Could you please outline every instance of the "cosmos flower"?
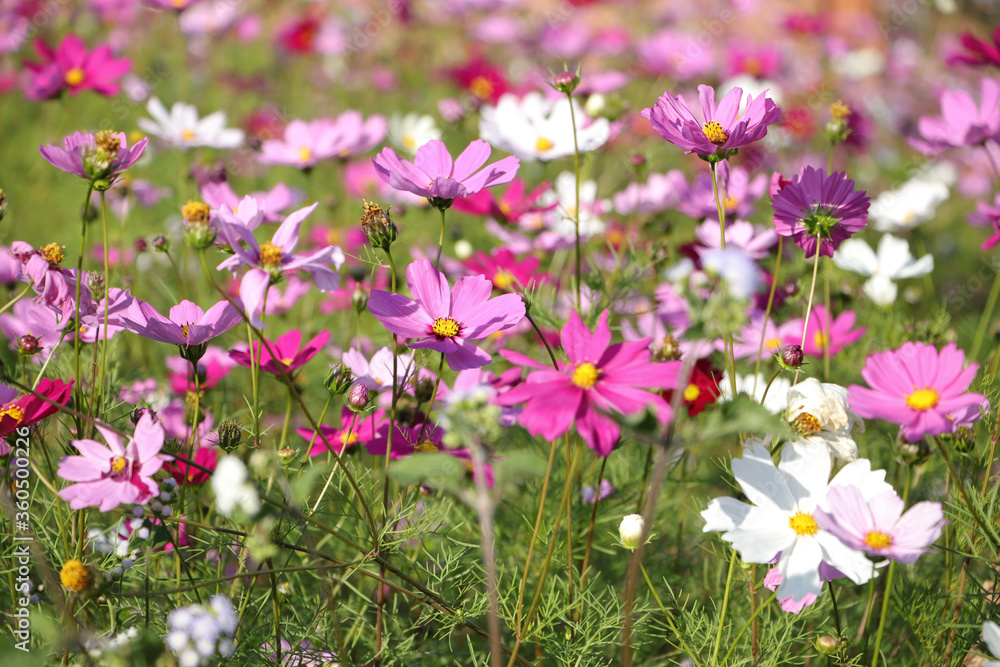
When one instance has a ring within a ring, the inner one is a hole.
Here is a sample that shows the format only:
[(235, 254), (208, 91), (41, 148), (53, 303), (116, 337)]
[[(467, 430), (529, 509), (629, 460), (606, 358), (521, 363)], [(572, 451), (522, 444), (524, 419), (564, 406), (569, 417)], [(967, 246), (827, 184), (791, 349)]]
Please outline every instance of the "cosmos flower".
[(889, 306), (895, 302), (898, 288), (894, 281), (922, 276), (930, 273), (934, 267), (934, 257), (928, 254), (918, 260), (911, 255), (907, 241), (886, 233), (880, 240), (875, 253), (864, 241), (854, 238), (846, 240), (833, 256), (833, 261), (839, 268), (870, 277), (863, 287), (865, 293), (876, 305)]
[(869, 217), (875, 229), (882, 232), (905, 233), (934, 218), (936, 211), (949, 197), (949, 186), (940, 180), (922, 174), (909, 180), (897, 189), (882, 192), (871, 201)]
[(917, 127), (920, 136), (911, 137), (911, 144), (925, 154), (934, 155), (950, 147), (958, 147), (983, 145), (988, 139), (995, 139), (1000, 132), (1000, 82), (991, 77), (984, 77), (981, 81), (981, 94), (979, 105), (969, 93), (963, 90), (944, 90), (940, 96), (941, 117), (924, 116), (919, 119)]
[(546, 181), (530, 192), (526, 192), (525, 182), (518, 178), (513, 178), (501, 197), (497, 197), (491, 190), (484, 189), (456, 200), (453, 205), (454, 210), (472, 215), (487, 216), (500, 223), (515, 223), (527, 214), (550, 210), (556, 206), (555, 202), (545, 205), (538, 201), (552, 186)]
[(120, 436), (102, 424), (94, 424), (108, 445), (87, 439), (71, 441), (81, 455), (62, 457), (57, 472), (60, 477), (74, 483), (60, 490), (59, 497), (68, 502), (71, 508), (97, 507), (102, 512), (107, 512), (122, 504), (144, 504), (159, 493), (157, 482), (152, 477), (170, 457), (160, 453), (164, 443), (164, 429), (147, 412), (136, 425), (134, 436), (124, 446)]
[(675, 207), (680, 203), (683, 192), (688, 188), (683, 172), (674, 168), (665, 174), (651, 173), (645, 183), (632, 182), (625, 189), (615, 194), (613, 198), (615, 211), (621, 215), (642, 214), (653, 214), (662, 212)]
[[(831, 357), (839, 353), (842, 348), (859, 340), (867, 331), (866, 327), (853, 328), (856, 322), (856, 315), (854, 311), (846, 311), (834, 318), (823, 305), (815, 305), (805, 331), (803, 350), (806, 355), (823, 357), (827, 348)], [(798, 345), (803, 343), (803, 319), (797, 319), (787, 323), (785, 329), (787, 333), (784, 341), (786, 345)]]
[(409, 192), (428, 199), (438, 208), (448, 208), (454, 199), (467, 196), (487, 187), (504, 184), (513, 179), (520, 164), (516, 157), (508, 157), (483, 168), (491, 152), (489, 145), (481, 140), (475, 140), (453, 161), (444, 143), (433, 139), (418, 149), (414, 162), (403, 160), (390, 148), (385, 148), (372, 161), (380, 177), (395, 189)]
[(847, 178), (844, 172), (836, 172), (828, 176), (824, 170), (806, 166), (773, 196), (774, 222), (777, 234), (791, 238), (804, 251), (806, 259), (817, 253), (817, 240), (820, 254), (832, 257), (834, 252), (841, 243), (866, 226), (869, 207), (869, 200), (864, 191), (856, 191), (854, 181)]
[[(269, 341), (269, 345), (262, 348), (259, 341), (253, 341), (253, 355), (261, 370), (276, 375), (281, 375), (282, 371), (290, 374), (308, 363), (322, 348), (330, 338), (329, 332), (325, 330), (321, 331), (300, 349), (301, 341), (301, 330), (293, 329), (279, 337), (274, 341)], [(241, 366), (251, 367), (251, 352), (246, 349), (235, 349), (230, 352), (231, 359)]]
[(963, 64), (978, 67), (1000, 67), (1000, 25), (994, 29), (991, 37), (983, 41), (970, 32), (963, 32), (960, 39), (965, 52), (956, 52), (948, 55), (945, 62), (949, 65)]
[[(768, 388), (769, 378), (759, 373), (755, 375), (742, 376), (736, 373), (736, 393), (745, 395), (762, 404), (764, 408), (773, 414), (784, 414), (788, 406), (788, 393), (791, 387), (791, 383), (786, 377), (780, 376), (774, 379)], [(719, 403), (732, 401), (732, 384), (727, 370), (723, 374), (718, 386), (720, 391)]]
[(311, 428), (297, 428), (295, 433), (313, 444), (308, 455), (317, 456), (329, 451), (331, 446), (338, 453), (342, 453), (347, 448), (358, 444), (364, 445), (373, 439), (377, 430), (382, 426), (385, 418), (385, 410), (378, 410), (373, 414), (356, 415), (350, 408), (345, 406), (341, 412), (339, 425), (333, 426), (324, 424), (320, 426), (320, 434), (315, 433)]
[(951, 342), (940, 350), (926, 343), (906, 342), (898, 349), (869, 355), (861, 374), (870, 388), (857, 385), (849, 386), (851, 404), (860, 416), (871, 419), (875, 418), (902, 425), (901, 433), (906, 441), (915, 442), (927, 435), (933, 436), (953, 432), (956, 427), (952, 416), (959, 411), (983, 405), (986, 399), (982, 394), (967, 391), (978, 370), (978, 364), (972, 363), (965, 367), (965, 354)]
[(630, 416), (651, 407), (664, 424), (672, 418), (670, 407), (660, 395), (647, 389), (676, 389), (681, 362), (652, 362), (648, 339), (612, 344), (607, 310), (602, 313), (593, 332), (586, 327), (576, 311), (572, 311), (559, 337), (568, 360), (556, 370), (510, 350), (501, 351), (502, 356), (513, 363), (534, 369), (520, 385), (497, 397), (496, 401), (502, 406), (525, 405), (518, 422), (531, 433), (551, 441), (575, 426), (577, 431), (592, 450), (600, 456), (608, 456), (620, 438), (621, 431), (617, 422), (604, 413), (609, 411)]
[(66, 383), (61, 381), (43, 378), (33, 393), (21, 395), (16, 389), (0, 382), (0, 457), (10, 452), (10, 446), (3, 440), (18, 429), (29, 427), (59, 411), (60, 407), (67, 404), (71, 394), (72, 382)]
[(852, 434), (854, 430), (864, 433), (864, 422), (848, 405), (848, 390), (836, 384), (818, 382), (815, 378), (809, 378), (792, 386), (787, 393), (788, 408), (786, 417), (799, 439), (828, 447), (836, 458), (848, 462), (856, 460), (858, 456), (858, 448)]
[(430, 349), (444, 353), (449, 367), (456, 371), (484, 366), (493, 360), (490, 355), (472, 343), (514, 326), (525, 316), (524, 302), (518, 294), (505, 294), (491, 299), (492, 283), (481, 275), (462, 277), (451, 290), (444, 274), (433, 267), (429, 260), (423, 259), (410, 264), (407, 269), (407, 280), (413, 299), (381, 290), (373, 290), (367, 304), (368, 309), (390, 332), (413, 339), (406, 344), (413, 349)]
[(169, 344), (178, 345), (182, 356), (200, 358), (209, 341), (227, 331), (243, 320), (240, 314), (228, 301), (219, 301), (206, 312), (191, 301), (184, 300), (170, 309), (168, 317), (164, 317), (152, 305), (136, 299), (121, 317), (122, 326), (141, 336)]
[(218, 111), (200, 119), (195, 106), (176, 101), (169, 112), (158, 98), (154, 97), (148, 101), (147, 110), (154, 120), (140, 118), (137, 123), (139, 128), (148, 134), (158, 137), (179, 148), (205, 147), (221, 149), (231, 149), (241, 146), (244, 140), (244, 132), (238, 129), (226, 128), (227, 117), (223, 111)]
[(117, 59), (113, 56), (110, 46), (102, 45), (89, 52), (81, 38), (73, 34), (67, 34), (54, 50), (38, 37), (33, 44), (42, 61), (38, 63), (25, 62), (24, 66), (30, 75), (25, 84), (24, 92), (30, 99), (37, 100), (49, 99), (66, 90), (72, 95), (88, 89), (107, 97), (114, 97), (122, 89), (118, 81), (130, 70), (131, 62), (128, 58)]
[(715, 89), (701, 84), (698, 88), (702, 111), (702, 121), (698, 122), (682, 96), (674, 96), (667, 92), (650, 108), (643, 109), (640, 115), (650, 121), (655, 131), (668, 141), (680, 147), (688, 154), (695, 153), (705, 158), (721, 159), (733, 154), (741, 148), (762, 139), (767, 133), (768, 126), (781, 120), (781, 110), (763, 94), (756, 97), (748, 96), (745, 112), (739, 114), (744, 91), (737, 87), (728, 92), (719, 104), (715, 100)]
[(78, 176), (91, 182), (106, 181), (109, 187), (116, 181), (124, 170), (132, 166), (142, 155), (149, 140), (145, 137), (133, 146), (129, 148), (125, 134), (102, 130), (95, 135), (78, 133), (65, 137), (63, 148), (52, 145), (40, 146), (39, 151), (45, 160), (62, 171)]
[(386, 130), (386, 120), (380, 116), (373, 116), (366, 120), (357, 111), (348, 111), (335, 118), (322, 118), (311, 121), (293, 120), (285, 127), (283, 139), (271, 139), (263, 142), (258, 160), (262, 164), (293, 166), (301, 169), (309, 169), (321, 161), (336, 157), (343, 159), (369, 150), (384, 138)]
[(388, 139), (393, 146), (411, 155), (415, 155), (416, 151), (428, 141), (441, 139), (441, 132), (437, 127), (433, 117), (429, 115), (412, 112), (404, 115), (397, 113), (390, 118), (388, 126)]

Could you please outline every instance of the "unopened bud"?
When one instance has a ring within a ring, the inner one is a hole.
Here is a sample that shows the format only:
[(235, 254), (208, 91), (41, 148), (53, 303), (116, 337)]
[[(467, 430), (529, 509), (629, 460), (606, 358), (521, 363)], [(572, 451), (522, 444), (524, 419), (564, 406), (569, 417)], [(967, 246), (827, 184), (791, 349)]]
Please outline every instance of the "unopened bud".
[(138, 253), (144, 252), (148, 249), (149, 245), (146, 240), (140, 237), (135, 240), (133, 244), (134, 249)]
[(225, 419), (220, 425), (217, 432), (218, 440), (218, 444), (225, 452), (231, 452), (237, 448), (240, 444), (242, 439), (242, 427), (235, 419)]
[(828, 656), (835, 655), (840, 649), (842, 644), (841, 640), (829, 635), (825, 635), (817, 638), (815, 642), (815, 647), (819, 653)]
[(102, 299), (106, 296), (106, 276), (102, 273), (91, 272), (87, 274), (87, 285), (93, 298), (98, 301)]
[(367, 407), (370, 400), (370, 393), (366, 386), (362, 384), (356, 384), (349, 390), (347, 404), (353, 411), (360, 411)]
[(382, 209), (380, 205), (374, 202), (363, 201), (363, 213), (360, 223), (372, 247), (388, 250), (397, 237), (397, 228), (388, 209)]
[(642, 516), (638, 514), (632, 514), (624, 517), (621, 522), (619, 528), (619, 535), (623, 546), (633, 551), (640, 546), (645, 526), (644, 520)]
[(629, 155), (628, 161), (630, 165), (634, 168), (639, 168), (645, 166), (646, 162), (646, 159), (643, 153), (638, 152), (634, 152)]
[(130, 416), (131, 421), (135, 426), (144, 416), (148, 415), (155, 421), (157, 416), (155, 411), (148, 407), (138, 407), (133, 410)]
[(169, 241), (165, 236), (160, 235), (155, 237), (152, 241), (152, 245), (154, 249), (160, 252), (168, 252), (170, 245)]
[(347, 366), (341, 363), (332, 366), (325, 379), (324, 384), (331, 395), (342, 395), (347, 392), (354, 380), (353, 374)]
[(277, 455), (279, 459), (284, 465), (288, 465), (293, 462), (296, 457), (297, 451), (291, 448), (285, 447), (277, 451)]
[(804, 358), (804, 352), (802, 346), (797, 344), (785, 346), (782, 350), (781, 357), (783, 363), (787, 366), (793, 368), (797, 368), (802, 365)]
[(351, 299), (352, 305), (355, 311), (360, 314), (366, 310), (369, 296), (365, 291), (359, 288), (355, 288)]
[(674, 361), (679, 360), (682, 356), (679, 343), (674, 336), (668, 334), (662, 339), (660, 347), (656, 355), (656, 359), (664, 361)]
[(40, 346), (40, 342), (38, 338), (30, 334), (25, 334), (18, 339), (18, 353), (24, 356), (31, 356), (37, 353)]
[(580, 80), (578, 74), (574, 72), (564, 71), (555, 75), (551, 85), (556, 90), (563, 93), (568, 94), (572, 93), (579, 84)]

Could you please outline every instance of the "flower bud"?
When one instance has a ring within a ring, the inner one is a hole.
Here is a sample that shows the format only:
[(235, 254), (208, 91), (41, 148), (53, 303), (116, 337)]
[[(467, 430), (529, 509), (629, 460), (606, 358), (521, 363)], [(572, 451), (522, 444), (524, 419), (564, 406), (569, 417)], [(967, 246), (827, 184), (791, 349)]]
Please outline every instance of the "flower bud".
[(152, 241), (152, 245), (155, 250), (161, 252), (168, 252), (170, 247), (170, 242), (165, 236), (160, 235), (155, 237)]
[(93, 298), (98, 301), (106, 297), (106, 278), (104, 273), (88, 272), (86, 282)]
[(331, 395), (342, 395), (347, 392), (354, 380), (353, 374), (347, 366), (341, 363), (332, 366), (323, 383)]
[(370, 400), (370, 393), (366, 386), (362, 384), (356, 384), (349, 390), (347, 403), (349, 408), (355, 412), (363, 410), (366, 408)]
[(296, 457), (297, 453), (294, 449), (287, 447), (278, 450), (277, 455), (282, 464), (286, 465), (286, 466), (292, 463)]
[(135, 426), (145, 415), (149, 415), (155, 423), (157, 417), (156, 412), (148, 407), (137, 407), (132, 412), (130, 416), (131, 421)]
[(646, 159), (643, 153), (638, 152), (634, 152), (629, 155), (628, 159), (629, 165), (635, 168), (640, 168), (646, 165)]
[(623, 546), (633, 551), (640, 546), (645, 525), (643, 517), (638, 514), (632, 514), (624, 517), (621, 522), (619, 528), (619, 535)]
[(435, 383), (429, 378), (424, 378), (417, 382), (414, 388), (414, 395), (418, 403), (424, 403), (429, 401), (433, 398), (435, 386)]
[(59, 573), (60, 581), (63, 587), (74, 592), (79, 592), (85, 589), (90, 583), (90, 575), (86, 566), (80, 560), (72, 559), (65, 562)]
[(140, 237), (133, 242), (133, 246), (136, 252), (139, 253), (144, 252), (148, 249), (149, 245), (146, 240)]
[(363, 213), (360, 223), (364, 232), (373, 248), (378, 248), (387, 251), (396, 239), (398, 230), (388, 209), (383, 209), (375, 202), (363, 201)]
[(824, 655), (829, 656), (835, 655), (841, 649), (841, 641), (832, 636), (826, 635), (817, 638), (815, 642), (815, 647), (818, 652)]
[(226, 419), (220, 423), (217, 433), (218, 437), (218, 444), (225, 452), (231, 452), (237, 448), (240, 444), (242, 439), (242, 427), (235, 419)]
[(680, 348), (680, 344), (674, 336), (667, 334), (662, 340), (658, 351), (655, 356), (657, 360), (666, 361), (675, 361), (680, 359), (682, 355)]
[(24, 356), (31, 356), (37, 353), (40, 346), (40, 342), (38, 338), (30, 334), (25, 334), (18, 339), (18, 353)]
[(351, 302), (352, 300), (352, 305), (355, 311), (360, 314), (366, 310), (369, 296), (363, 289), (356, 287), (352, 295)]
[(841, 101), (837, 100), (830, 108), (831, 118), (825, 128), (825, 133), (828, 140), (834, 144), (844, 141), (849, 136), (850, 132), (848, 121), (851, 111), (849, 107)]
[(785, 346), (782, 350), (781, 357), (783, 364), (791, 368), (797, 368), (801, 366), (804, 360), (804, 352), (801, 345), (794, 344)]
[(574, 72), (565, 71), (559, 73), (554, 76), (551, 86), (556, 90), (565, 94), (569, 94), (573, 92), (580, 83), (580, 78), (578, 74)]

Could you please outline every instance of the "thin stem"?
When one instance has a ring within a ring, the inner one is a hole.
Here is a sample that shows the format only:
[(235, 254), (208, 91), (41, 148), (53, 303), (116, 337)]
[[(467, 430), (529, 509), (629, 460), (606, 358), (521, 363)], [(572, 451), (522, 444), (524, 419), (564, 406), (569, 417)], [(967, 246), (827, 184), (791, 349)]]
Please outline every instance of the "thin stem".
[(996, 552), (1000, 552), (1000, 547), (994, 534), (973, 504), (962, 479), (950, 457), (945, 446), (941, 442), (939, 438), (935, 437), (934, 441), (946, 464), (948, 470), (953, 480), (959, 495), (963, 500), (967, 510), (978, 525), (985, 536), (990, 542)]
[(110, 306), (109, 299), (110, 275), (109, 248), (109, 238), (107, 218), (107, 209), (105, 195), (105, 190), (100, 191), (101, 198), (102, 220), (104, 277), (104, 309), (103, 338), (100, 381), (97, 390), (100, 396), (104, 397), (104, 387), (106, 375), (109, 328), (109, 310)]
[(2, 314), (14, 306), (18, 302), (26, 296), (33, 287), (33, 282), (27, 286), (20, 292), (10, 301), (1, 308), (0, 309), (0, 314)]
[(535, 321), (531, 316), (529, 312), (526, 311), (525, 316), (538, 336), (545, 348), (552, 363), (553, 367), (557, 370), (559, 370), (559, 366), (554, 352)]
[[(719, 192), (716, 163), (710, 163), (712, 186), (713, 184), (713, 195), (716, 205), (720, 229), (721, 246), (722, 250), (726, 250), (726, 235), (725, 212)], [(730, 386), (733, 397), (737, 396), (737, 390), (735, 368), (735, 361), (733, 341), (733, 337), (731, 332), (725, 332), (724, 336), (725, 352), (727, 367), (730, 378)], [(725, 290), (724, 283), (721, 290)]]
[[(766, 308), (762, 327), (761, 336), (755, 368), (755, 380), (760, 371), (764, 347), (765, 348), (767, 327), (774, 301), (780, 270), (783, 252), (783, 236), (778, 235), (778, 247), (774, 273), (772, 279), (772, 283)], [(754, 396), (756, 393), (756, 385), (754, 388)]]
[(285, 445), (288, 428), (291, 418), (293, 402), (291, 391), (289, 391), (287, 396), (285, 417), (283, 421), (278, 450), (283, 449)]
[(435, 269), (439, 268), (441, 258), (445, 235), (446, 222), (445, 221), (445, 209), (441, 207), (440, 211), (441, 223), (438, 248), (435, 263)]
[(580, 155), (572, 93), (566, 92), (569, 103), (574, 142), (574, 167), (575, 207), (574, 211), (575, 247), (576, 303), (578, 311), (581, 307), (582, 299), (581, 286), (582, 272), (580, 225)]
[(763, 610), (772, 602), (776, 599), (776, 593), (773, 593), (771, 597), (753, 613), (751, 617), (745, 623), (732, 641), (729, 649), (719, 664), (725, 664), (734, 651), (738, 642), (742, 637), (750, 626), (755, 622)]
[[(812, 311), (812, 307), (819, 266), (820, 252), (821, 236), (817, 233), (814, 260), (814, 264), (812, 277), (805, 316), (803, 324), (803, 330), (800, 344), (804, 351), (808, 330), (808, 326)], [(801, 367), (796, 369), (796, 373), (793, 381), (793, 385), (797, 383)], [(827, 317), (831, 316), (828, 311)]]
[(481, 443), (475, 442), (471, 448), (471, 452), (476, 488), (476, 507), (479, 519), (488, 598), (489, 602), (488, 625), (490, 648), (490, 667), (501, 667), (501, 627), (499, 613), (499, 599), (495, 553), (494, 523), (495, 501), (490, 495), (486, 483), (486, 456)]
[[(330, 484), (331, 484), (333, 475), (336, 469), (333, 469), (327, 479), (323, 488), (310, 512), (310, 515), (315, 514)], [(349, 443), (355, 427), (358, 415), (358, 412), (353, 412), (350, 426), (344, 439), (345, 446), (346, 448), (346, 443)], [(322, 423), (323, 415), (320, 418), (320, 423)], [(312, 443), (310, 443), (310, 453), (312, 448)], [(327, 406), (330, 404), (328, 399)], [(314, 435), (313, 441), (315, 438), (315, 433)]]
[(694, 667), (700, 667), (696, 654), (689, 647), (674, 623), (672, 617), (665, 607), (657, 593), (643, 564), (640, 562), (639, 566), (651, 593), (656, 601), (668, 624), (671, 630), (678, 639), (683, 649), (691, 659)]
[[(90, 201), (94, 188), (93, 183), (89, 183), (87, 193), (81, 217), (82, 221), (81, 230), (81, 244), (77, 264), (74, 312), (74, 361), (75, 379), (73, 391), (76, 396), (75, 405), (83, 407), (83, 392), (81, 382), (82, 377), (80, 359), (81, 343), (82, 343), (79, 331), (80, 327), (80, 304), (84, 254), (86, 250), (86, 239)], [(77, 438), (84, 438), (82, 421), (77, 420)]]
[(714, 646), (711, 659), (711, 664), (718, 664), (716, 660), (721, 644), (725, 619), (728, 609), (728, 605), (731, 591), (736, 559), (736, 551), (732, 550), (725, 588), (723, 602)]
[(986, 335), (1000, 292), (1000, 271), (997, 271), (987, 302), (980, 319), (977, 329), (974, 341), (969, 357), (971, 359), (976, 359)]
[(604, 474), (608, 457), (603, 457), (595, 487), (595, 494), (589, 527), (587, 540), (584, 557), (580, 569), (580, 588), (582, 591), (585, 586), (586, 573), (590, 555), (597, 513), (600, 500), (600, 488), (604, 478)]

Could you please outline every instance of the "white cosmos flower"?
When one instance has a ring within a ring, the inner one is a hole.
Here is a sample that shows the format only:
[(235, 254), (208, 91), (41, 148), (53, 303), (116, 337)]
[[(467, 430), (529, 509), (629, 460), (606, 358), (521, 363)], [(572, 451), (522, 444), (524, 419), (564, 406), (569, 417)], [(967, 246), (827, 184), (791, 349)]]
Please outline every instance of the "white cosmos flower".
[[(764, 397), (763, 406), (773, 414), (784, 414), (788, 406), (788, 393), (792, 383), (787, 378), (780, 376), (774, 379), (765, 397), (764, 392), (768, 385), (769, 378), (761, 374), (742, 376), (736, 373), (736, 383), (737, 393), (748, 396), (759, 403)], [(724, 402), (732, 400), (732, 389), (727, 370), (719, 383), (720, 396), (717, 401)]]
[(390, 118), (388, 128), (388, 137), (391, 144), (397, 148), (411, 155), (415, 155), (416, 151), (426, 143), (432, 140), (440, 140), (442, 135), (432, 116), (413, 112), (404, 115), (397, 113)]
[(242, 130), (225, 127), (227, 121), (226, 114), (222, 111), (218, 111), (199, 120), (197, 109), (192, 105), (176, 102), (169, 112), (157, 98), (152, 97), (147, 105), (147, 110), (154, 119), (138, 119), (138, 126), (142, 131), (165, 140), (171, 144), (180, 148), (203, 147), (226, 149), (236, 148), (243, 143), (244, 135)]
[(574, 99), (571, 115), (570, 100), (565, 97), (550, 99), (537, 92), (532, 92), (520, 98), (512, 94), (502, 95), (496, 106), (486, 106), (482, 108), (479, 128), (481, 138), (495, 147), (510, 153), (522, 160), (548, 161), (574, 154), (573, 120), (574, 113), (580, 153), (592, 151), (604, 145), (610, 137), (610, 124), (607, 119), (601, 118), (590, 120)]
[(834, 254), (833, 261), (839, 267), (871, 278), (862, 286), (865, 293), (876, 305), (887, 306), (895, 302), (898, 290), (897, 285), (892, 281), (922, 276), (930, 273), (934, 267), (934, 258), (929, 253), (918, 260), (911, 255), (907, 241), (886, 233), (880, 240), (876, 252), (862, 240), (855, 238), (845, 240)]
[(937, 177), (928, 177), (918, 176), (903, 184), (899, 189), (883, 192), (872, 200), (869, 211), (869, 217), (876, 230), (884, 232), (906, 232), (931, 219), (934, 215), (938, 206), (949, 198), (949, 187)]
[(982, 634), (982, 638), (986, 643), (990, 651), (999, 660), (987, 661), (983, 663), (983, 667), (1000, 667), (1000, 627), (994, 621), (987, 621), (983, 623)]
[[(556, 234), (565, 239), (575, 238), (576, 196), (576, 180), (573, 172), (562, 172), (555, 180), (554, 187), (539, 198), (538, 205), (543, 208), (556, 204), (548, 213), (548, 227)], [(601, 200), (597, 198), (597, 183), (593, 181), (585, 181), (580, 184), (579, 200), (580, 206), (579, 220), (580, 236), (584, 239), (604, 232), (606, 224), (601, 217), (605, 211), (610, 211), (611, 205), (609, 200)]]
[(864, 422), (859, 416), (850, 410), (847, 402), (848, 392), (846, 388), (830, 383), (822, 383), (814, 378), (809, 378), (789, 388), (787, 396), (788, 402), (787, 418), (802, 440), (828, 447), (836, 458), (846, 461), (855, 461), (858, 456), (858, 447), (852, 435), (854, 428), (864, 433)]
[(722, 538), (730, 543), (746, 563), (767, 563), (780, 556), (777, 566), (783, 581), (776, 592), (778, 599), (791, 598), (798, 601), (811, 594), (818, 596), (821, 592), (820, 564), (824, 562), (836, 568), (857, 584), (864, 584), (874, 575), (874, 566), (862, 552), (850, 549), (831, 533), (821, 529), (813, 517), (817, 508), (822, 508), (829, 486), (851, 485), (860, 487), (865, 495), (892, 490), (884, 481), (884, 471), (871, 471), (869, 462), (863, 459), (847, 464), (833, 480), (829, 480), (832, 462), (828, 448), (824, 445), (801, 441), (785, 443), (780, 464), (776, 467), (765, 447), (758, 442), (748, 442), (742, 458), (732, 461), (733, 475), (751, 504), (746, 504), (729, 497), (713, 499), (702, 515), (706, 522), (705, 531), (725, 531)]
[(211, 485), (216, 497), (216, 509), (222, 516), (231, 516), (237, 508), (242, 509), (244, 513), (251, 517), (257, 514), (261, 508), (260, 498), (256, 487), (249, 480), (249, 473), (243, 461), (236, 456), (226, 455), (219, 460), (211, 479)]

